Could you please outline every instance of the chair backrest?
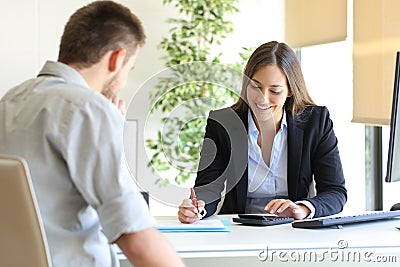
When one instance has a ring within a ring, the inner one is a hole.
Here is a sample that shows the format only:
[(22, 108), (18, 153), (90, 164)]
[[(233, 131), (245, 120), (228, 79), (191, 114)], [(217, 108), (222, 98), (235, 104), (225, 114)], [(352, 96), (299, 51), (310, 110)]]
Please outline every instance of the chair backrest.
[(17, 156), (5, 155), (0, 155), (0, 266), (51, 266), (50, 254), (47, 245), (47, 241), (37, 203), (30, 178), (28, 166), (25, 160)]

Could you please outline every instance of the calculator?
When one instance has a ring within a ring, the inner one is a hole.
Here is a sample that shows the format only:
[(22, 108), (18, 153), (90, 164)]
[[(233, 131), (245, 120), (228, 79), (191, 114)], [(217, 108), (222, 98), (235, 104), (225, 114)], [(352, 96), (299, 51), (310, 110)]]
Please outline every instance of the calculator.
[(264, 226), (277, 225), (281, 224), (290, 223), (294, 221), (294, 218), (288, 217), (280, 217), (276, 215), (272, 214), (238, 214), (238, 217), (231, 218), (233, 222), (240, 223), (245, 225), (258, 226)]

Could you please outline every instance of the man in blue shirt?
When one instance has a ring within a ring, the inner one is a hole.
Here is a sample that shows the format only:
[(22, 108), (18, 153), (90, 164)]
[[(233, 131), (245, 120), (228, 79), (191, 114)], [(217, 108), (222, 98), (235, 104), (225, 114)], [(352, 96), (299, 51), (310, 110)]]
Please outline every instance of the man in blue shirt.
[(117, 92), (126, 85), (129, 70), (133, 69), (139, 48), (144, 44), (145, 37), (141, 22), (125, 7), (111, 1), (96, 1), (76, 11), (66, 25), (61, 41), (58, 62), (47, 61), (37, 78), (26, 81), (10, 90), (0, 101), (0, 153), (19, 155), (26, 159), (31, 170), (31, 176), (48, 240), (53, 266), (120, 266), (112, 244), (116, 243), (134, 266), (183, 266), (182, 262), (168, 242), (155, 228), (155, 223), (142, 196), (138, 191), (124, 161), (123, 152), (123, 126), (124, 102), (118, 99)]

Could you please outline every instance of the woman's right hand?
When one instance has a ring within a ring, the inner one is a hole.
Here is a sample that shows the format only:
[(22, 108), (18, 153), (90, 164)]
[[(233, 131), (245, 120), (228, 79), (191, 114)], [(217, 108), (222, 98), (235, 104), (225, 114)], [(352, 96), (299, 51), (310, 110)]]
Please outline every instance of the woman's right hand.
[(205, 208), (205, 202), (201, 200), (197, 201), (198, 205), (198, 209), (197, 210), (191, 199), (184, 199), (182, 203), (179, 207), (178, 216), (179, 221), (182, 223), (192, 223), (201, 219), (202, 219), (206, 212), (204, 206)]

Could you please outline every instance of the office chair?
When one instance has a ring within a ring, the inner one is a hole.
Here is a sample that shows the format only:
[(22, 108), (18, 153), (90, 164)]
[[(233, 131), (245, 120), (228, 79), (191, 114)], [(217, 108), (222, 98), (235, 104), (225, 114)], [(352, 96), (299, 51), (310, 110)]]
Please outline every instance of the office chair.
[(50, 255), (47, 244), (47, 241), (33, 188), (31, 182), (28, 166), (24, 159), (16, 156), (6, 155), (0, 155), (0, 266), (26, 266), (51, 267)]

